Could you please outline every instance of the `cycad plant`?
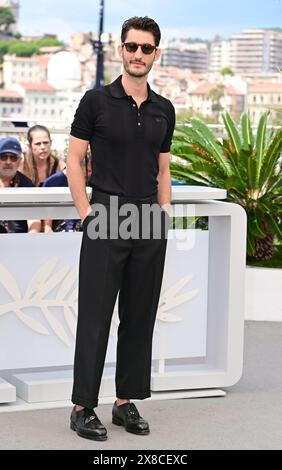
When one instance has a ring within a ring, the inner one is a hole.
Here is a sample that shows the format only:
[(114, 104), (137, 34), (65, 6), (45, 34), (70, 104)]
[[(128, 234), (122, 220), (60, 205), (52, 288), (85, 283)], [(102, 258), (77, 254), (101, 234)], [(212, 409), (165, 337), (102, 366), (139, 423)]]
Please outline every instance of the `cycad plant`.
[(281, 244), (282, 238), (282, 162), (280, 157), (282, 148), (282, 128), (275, 131), (267, 128), (268, 111), (262, 115), (259, 122), (256, 135), (253, 134), (249, 114), (243, 113), (240, 120), (240, 127), (235, 123), (230, 114), (226, 112), (222, 115), (225, 127), (225, 136), (220, 142), (213, 133), (201, 120), (194, 118), (190, 120), (189, 125), (177, 125), (173, 141), (172, 154), (177, 157), (171, 164), (171, 174), (174, 179), (184, 182), (200, 185), (224, 188), (227, 190), (227, 200), (240, 204), (246, 211), (248, 220), (247, 241), (247, 253), (249, 258), (262, 260), (269, 259), (273, 256), (275, 236)]

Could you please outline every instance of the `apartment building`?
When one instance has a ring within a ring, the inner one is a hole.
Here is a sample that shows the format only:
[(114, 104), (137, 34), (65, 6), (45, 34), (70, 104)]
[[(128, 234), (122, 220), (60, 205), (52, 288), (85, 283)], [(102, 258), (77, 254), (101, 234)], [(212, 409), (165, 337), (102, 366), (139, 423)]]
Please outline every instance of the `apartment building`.
[(277, 72), (279, 67), (282, 67), (282, 33), (274, 31), (262, 29), (247, 29), (238, 34), (232, 36), (230, 43), (230, 67), (237, 73), (251, 73), (253, 74)]
[(7, 90), (13, 85), (20, 82), (37, 83), (42, 82), (46, 82), (48, 69), (49, 56), (41, 55), (37, 55), (30, 57), (18, 57), (15, 55), (11, 55), (8, 54), (4, 55), (3, 68), (3, 78), (4, 86)]
[[(197, 111), (206, 116), (212, 116), (214, 113), (214, 104), (210, 96), (210, 92), (218, 86), (218, 83), (211, 83), (203, 81), (197, 85), (189, 91), (189, 105), (190, 109)], [(245, 96), (244, 92), (237, 88), (231, 85), (226, 85), (223, 90), (223, 96), (219, 99), (219, 104), (223, 110), (230, 112), (234, 117), (238, 117), (244, 110), (245, 106)]]
[(216, 40), (218, 41), (214, 41), (211, 45), (210, 55), (209, 70), (211, 72), (219, 72), (225, 67), (230, 67), (230, 41), (226, 40)]
[(15, 91), (0, 89), (0, 118), (8, 118), (12, 117), (14, 119), (21, 119), (24, 111), (23, 96)]
[(195, 73), (204, 73), (208, 71), (209, 54), (207, 46), (205, 43), (201, 43), (189, 44), (179, 42), (181, 43), (170, 43), (163, 48), (161, 58), (161, 65), (164, 67), (176, 67), (190, 70)]
[(63, 125), (68, 125), (71, 123), (75, 111), (83, 94), (84, 90), (80, 88), (73, 90), (57, 90), (46, 82), (44, 83), (22, 83), (13, 85), (13, 91), (16, 92), (16, 96), (20, 96), (22, 101), (22, 113), (26, 121), (44, 123), (48, 126), (51, 122), (53, 128), (59, 128)]
[(253, 124), (258, 124), (261, 114), (268, 110), (272, 111), (271, 112), (270, 121), (274, 121), (281, 116), (282, 110), (282, 83), (260, 82), (262, 83), (251, 83), (248, 87), (247, 104)]

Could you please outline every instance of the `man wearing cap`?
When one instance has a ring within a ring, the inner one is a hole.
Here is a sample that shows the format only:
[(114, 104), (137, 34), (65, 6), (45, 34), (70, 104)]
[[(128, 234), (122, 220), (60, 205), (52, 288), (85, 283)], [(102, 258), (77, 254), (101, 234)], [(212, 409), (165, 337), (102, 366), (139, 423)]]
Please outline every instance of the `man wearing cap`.
[[(7, 137), (0, 139), (0, 188), (19, 187), (34, 187), (34, 185), (30, 179), (18, 171), (21, 159), (22, 151), (20, 143), (15, 137)], [(38, 220), (27, 220), (14, 221), (8, 220), (10, 221), (0, 221), (0, 233), (23, 233), (27, 232), (32, 233), (40, 232), (41, 228), (41, 222)]]

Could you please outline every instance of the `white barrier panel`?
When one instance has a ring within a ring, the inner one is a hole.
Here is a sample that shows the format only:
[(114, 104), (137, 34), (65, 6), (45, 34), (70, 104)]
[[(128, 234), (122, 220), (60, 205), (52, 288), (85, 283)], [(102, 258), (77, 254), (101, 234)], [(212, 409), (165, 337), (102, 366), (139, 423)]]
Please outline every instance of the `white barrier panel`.
[[(0, 273), (0, 370), (26, 368), (73, 365), (74, 345), (77, 316), (77, 292), (79, 252), (82, 234), (78, 232), (69, 233), (37, 234), (8, 234), (0, 235), (1, 256)], [(197, 230), (194, 248), (186, 251), (176, 249), (177, 239), (177, 231), (172, 231), (173, 238), (168, 241), (168, 245), (163, 284), (160, 299), (155, 330), (153, 359), (161, 359), (205, 356), (206, 349), (207, 300), (208, 246), (208, 231)], [(113, 315), (106, 362), (113, 363), (116, 359), (116, 340), (119, 321), (118, 317), (117, 300)], [(185, 230), (188, 239), (196, 234), (191, 230)], [(95, 304), (92, 312), (95, 314)]]
[[(176, 240), (177, 231), (169, 231), (173, 235), (169, 240), (162, 288), (155, 330), (153, 349), (154, 366), (151, 385), (152, 391), (189, 390), (197, 396), (196, 389), (207, 389), (230, 386), (238, 381), (242, 373), (245, 288), (246, 214), (239, 205), (212, 200), (226, 198), (226, 193), (223, 189), (187, 186), (171, 188), (174, 216), (208, 216), (209, 231), (189, 231), (188, 243)], [(78, 262), (81, 233), (58, 233), (49, 235), (43, 234), (6, 234), (0, 236), (0, 375), (9, 382), (9, 375), (32, 372), (36, 375), (36, 369), (42, 367), (50, 371), (58, 366), (72, 366), (73, 358), (77, 309), (77, 288)], [(0, 188), (0, 220), (45, 219), (69, 219), (78, 217), (68, 188)], [(115, 350), (117, 323), (116, 302), (106, 362), (112, 364), (115, 360)], [(111, 367), (107, 367), (104, 374), (113, 390), (114, 377), (107, 375)], [(44, 396), (44, 385), (48, 379), (42, 380), (39, 396)], [(7, 393), (0, 390), (0, 403), (7, 399)], [(63, 373), (60, 385), (64, 386)], [(28, 394), (33, 393), (28, 384)], [(20, 381), (26, 386), (22, 375)], [(11, 393), (10, 401), (15, 400)], [(212, 394), (207, 390), (207, 397)]]

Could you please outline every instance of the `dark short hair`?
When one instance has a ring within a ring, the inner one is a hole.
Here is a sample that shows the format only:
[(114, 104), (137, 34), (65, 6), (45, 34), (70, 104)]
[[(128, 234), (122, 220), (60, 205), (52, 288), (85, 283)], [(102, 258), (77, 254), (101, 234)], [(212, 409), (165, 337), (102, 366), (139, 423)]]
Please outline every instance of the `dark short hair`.
[(155, 45), (158, 46), (160, 42), (161, 36), (161, 34), (160, 29), (157, 23), (152, 19), (146, 16), (144, 17), (139, 17), (135, 16), (125, 21), (122, 26), (121, 37), (122, 44), (124, 42), (125, 42), (128, 31), (131, 29), (141, 30), (149, 32), (153, 34), (155, 42)]

